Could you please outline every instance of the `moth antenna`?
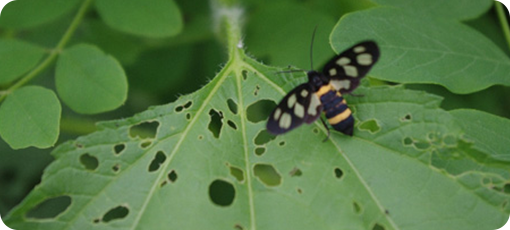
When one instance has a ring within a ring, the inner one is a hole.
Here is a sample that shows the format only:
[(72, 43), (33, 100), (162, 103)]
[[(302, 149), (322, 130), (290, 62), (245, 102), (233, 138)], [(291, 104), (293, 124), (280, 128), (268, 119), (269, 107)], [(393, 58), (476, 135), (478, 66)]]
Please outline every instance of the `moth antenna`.
[(313, 31), (311, 43), (310, 50), (310, 54), (311, 70), (315, 69), (313, 67), (313, 46), (316, 32), (317, 28), (317, 25), (316, 25)]

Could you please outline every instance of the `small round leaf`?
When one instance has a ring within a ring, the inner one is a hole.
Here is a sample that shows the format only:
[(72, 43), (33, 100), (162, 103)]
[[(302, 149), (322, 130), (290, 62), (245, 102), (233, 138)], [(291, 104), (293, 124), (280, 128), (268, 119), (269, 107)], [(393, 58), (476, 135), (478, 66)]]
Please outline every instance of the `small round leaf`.
[(18, 89), (8, 96), (0, 107), (0, 136), (14, 149), (19, 149), (32, 146), (40, 148), (47, 148), (53, 146), (57, 141), (59, 133), (59, 125), (61, 113), (61, 106), (57, 97), (53, 91), (37, 86), (29, 86)]
[(2, 63), (0, 66), (0, 84), (10, 83), (12, 81), (16, 79), (26, 72), (33, 68), (40, 60), (44, 54), (44, 49), (38, 46), (29, 43), (16, 40), (0, 40), (0, 63)]
[(123, 104), (127, 97), (127, 80), (124, 71), (118, 61), (111, 56), (104, 54), (100, 49), (91, 45), (81, 44), (65, 50), (64, 50), (59, 58), (56, 68), (56, 82), (57, 92), (66, 105), (76, 112), (84, 114), (94, 114), (112, 110), (117, 108)]
[(114, 28), (124, 32), (142, 36), (153, 37), (169, 37), (177, 34), (182, 30), (183, 24), (181, 13), (177, 5), (171, 0), (146, 0), (142, 1), (138, 0), (110, 0), (106, 1), (96, 1), (96, 7), (100, 15), (105, 22), (105, 23)]

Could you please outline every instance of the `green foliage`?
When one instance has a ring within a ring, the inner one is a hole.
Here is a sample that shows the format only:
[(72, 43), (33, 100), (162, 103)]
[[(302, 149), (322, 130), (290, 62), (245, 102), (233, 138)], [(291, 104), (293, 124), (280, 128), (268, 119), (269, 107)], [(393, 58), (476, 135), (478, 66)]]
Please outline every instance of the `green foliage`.
[(113, 28), (129, 33), (150, 37), (166, 37), (178, 34), (182, 28), (182, 20), (180, 12), (177, 6), (173, 1), (161, 0), (147, 0), (143, 1), (133, 0), (110, 0), (108, 1), (96, 1), (96, 7), (99, 13), (106, 23)]
[[(480, 91), (492, 85), (506, 84), (508, 60), (503, 42), (493, 43), (473, 28), (479, 29), (497, 15), (486, 11), (491, 3), (487, 1), (457, 1), (453, 3), (386, 0), (376, 0), (382, 7), (368, 2), (355, 0), (342, 2), (289, 0), (276, 3), (251, 1), (242, 4), (231, 1), (213, 1), (211, 10), (194, 1), (176, 1), (186, 19), (181, 33), (172, 38), (152, 39), (154, 27), (164, 25), (179, 31), (177, 21), (155, 22), (145, 28), (134, 22), (121, 22), (135, 2), (126, 1), (125, 13), (109, 7), (117, 1), (95, 1), (95, 7), (104, 23), (92, 15), (82, 17), (83, 23), (71, 46), (57, 45), (59, 51), (48, 54), (56, 61), (55, 82), (35, 81), (42, 85), (54, 85), (60, 97), (71, 110), (86, 114), (112, 110), (124, 102), (126, 87), (124, 70), (129, 79), (130, 96), (125, 107), (106, 117), (127, 118), (99, 123), (97, 131), (93, 133), (62, 127), (82, 135), (59, 145), (51, 152), (55, 159), (45, 170), (41, 181), (4, 219), (9, 227), (16, 229), (370, 229), (497, 229), (505, 223), (510, 213), (510, 156), (508, 151), (510, 123), (509, 119), (472, 109), (445, 110), (440, 96), (431, 93), (440, 91), (421, 82), (446, 86), (452, 92), (442, 93), (450, 108), (504, 108), (508, 100), (485, 102), (495, 87)], [(306, 74), (281, 72), (291, 65), (308, 69), (311, 30), (318, 24), (315, 66), (323, 65), (332, 54), (324, 45), (329, 37), (333, 49), (339, 51), (363, 39), (374, 39), (381, 45), (382, 55), (371, 74), (354, 93), (362, 96), (344, 95), (356, 119), (354, 136), (350, 137), (334, 131), (325, 143), (326, 131), (319, 121), (279, 136), (270, 135), (264, 128), (267, 115), (288, 91), (307, 80)], [(19, 81), (6, 86), (5, 99), (0, 106), (0, 134), (12, 146), (1, 130), (17, 130), (19, 125), (3, 129), (3, 112), (21, 117), (26, 115), (22, 108), (9, 109), (17, 97), (38, 114), (57, 110), (42, 107), (42, 103), (16, 95), (32, 89), (47, 92), (59, 104), (53, 92), (37, 86), (21, 87), (25, 76), (18, 77)], [(172, 2), (169, 6), (154, 4), (131, 14), (135, 18), (151, 21), (150, 14), (181, 18)], [(198, 85), (206, 83), (203, 76), (212, 77), (218, 63), (225, 63), (211, 81), (199, 89)], [(67, 123), (81, 117), (64, 109)], [(493, 26), (487, 33), (501, 37), (493, 40), (507, 41)], [(485, 19), (472, 21), (467, 25), (459, 20), (474, 19), (483, 14)], [(454, 96), (456, 92), (479, 92), (465, 97)], [(509, 89), (499, 85), (497, 90), (503, 96)], [(417, 85), (390, 85), (381, 80)], [(226, 63), (221, 60), (223, 49), (229, 54)], [(450, 51), (439, 61), (435, 60), (445, 49)], [(260, 63), (260, 59), (281, 67), (272, 67)], [(89, 2), (85, 0), (77, 15), (83, 12)], [(145, 109), (146, 105), (162, 104), (168, 101), (174, 102)], [(196, 90), (174, 100), (172, 96)], [(52, 75), (39, 71), (42, 80)], [(445, 11), (439, 5), (458, 8)], [(147, 36), (142, 39), (125, 33)], [(209, 12), (215, 21), (210, 23)]]
[(108, 111), (116, 108), (126, 100), (127, 92), (127, 82), (124, 72), (122, 68), (115, 59), (102, 53), (98, 48), (90, 45), (81, 44), (67, 49), (62, 52), (57, 63), (55, 77), (57, 91), (62, 99), (70, 108), (79, 113), (98, 113)]
[(5, 84), (11, 82), (19, 77), (24, 73), (35, 67), (40, 60), (44, 54), (44, 50), (40, 47), (24, 42), (16, 40), (0, 40), (0, 63), (3, 63), (0, 67), (0, 84)]
[(0, 109), (0, 134), (5, 141), (9, 143), (13, 149), (25, 148), (32, 145), (41, 148), (51, 147), (56, 142), (59, 132), (59, 124), (61, 113), (61, 105), (53, 91), (37, 86), (28, 86), (17, 90), (9, 96)]
[[(341, 19), (332, 33), (331, 41), (335, 50), (341, 51), (354, 42), (364, 39), (375, 39), (381, 47), (381, 52), (384, 56), (371, 75), (378, 79), (402, 83), (430, 83), (443, 85), (452, 92), (465, 94), (479, 91), (496, 84), (510, 85), (510, 78), (506, 77), (510, 70), (510, 58), (488, 39), (475, 30), (459, 22), (429, 14), (417, 18), (416, 12), (421, 12), (422, 8), (409, 7), (416, 4), (411, 4), (403, 9), (394, 7), (381, 7), (369, 10), (356, 12)], [(487, 7), (479, 7), (476, 15), (482, 14)], [(457, 17), (467, 17), (465, 14)]]

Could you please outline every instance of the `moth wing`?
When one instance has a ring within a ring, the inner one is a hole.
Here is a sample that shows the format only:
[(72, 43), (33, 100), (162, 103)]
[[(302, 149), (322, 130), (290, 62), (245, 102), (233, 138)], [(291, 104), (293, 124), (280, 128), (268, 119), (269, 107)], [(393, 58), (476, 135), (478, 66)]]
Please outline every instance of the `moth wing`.
[(330, 77), (331, 79), (330, 83), (332, 84), (334, 89), (343, 93), (349, 93), (358, 87), (361, 78), (365, 77), (368, 72), (378, 60), (380, 55), (379, 49), (376, 43), (372, 41), (364, 41), (355, 45), (336, 56), (325, 65), (323, 69), (323, 74)]
[[(273, 111), (269, 117), (266, 127), (269, 132), (276, 135), (285, 133), (299, 126), (305, 122), (307, 123), (311, 123), (317, 119), (320, 115), (321, 107), (320, 101), (316, 95), (312, 90), (309, 84), (305, 83), (306, 84), (299, 85), (286, 95)], [(314, 109), (311, 109), (310, 105), (314, 105)]]

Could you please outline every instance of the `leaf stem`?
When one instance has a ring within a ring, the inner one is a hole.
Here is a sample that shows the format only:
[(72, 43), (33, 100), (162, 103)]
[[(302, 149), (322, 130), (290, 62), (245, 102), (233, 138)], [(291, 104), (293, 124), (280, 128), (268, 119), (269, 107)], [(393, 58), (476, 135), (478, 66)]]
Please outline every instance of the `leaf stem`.
[(506, 15), (503, 4), (500, 2), (495, 2), (495, 6), (498, 18), (506, 40), (509, 47), (510, 50), (510, 29), (507, 17), (506, 16)]
[(243, 16), (244, 10), (240, 7), (236, 7), (234, 2), (223, 0), (219, 0), (215, 1), (212, 1), (212, 8), (214, 13), (214, 17), (216, 26), (216, 30), (220, 37), (226, 37), (229, 56), (229, 61), (233, 61), (233, 60), (244, 56), (244, 47), (241, 35), (242, 34), (241, 29), (243, 21), (242, 14)]
[(55, 60), (63, 48), (68, 42), (78, 26), (82, 20), (92, 0), (85, 0), (80, 7), (76, 15), (72, 21), (70, 25), (55, 48), (51, 50), (50, 54), (37, 66), (33, 69), (17, 82), (8, 88), (5, 93), (0, 95), (0, 102), (4, 100), (10, 93), (24, 85), (38, 75), (48, 67), (49, 67), (51, 63)]

